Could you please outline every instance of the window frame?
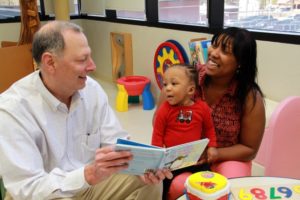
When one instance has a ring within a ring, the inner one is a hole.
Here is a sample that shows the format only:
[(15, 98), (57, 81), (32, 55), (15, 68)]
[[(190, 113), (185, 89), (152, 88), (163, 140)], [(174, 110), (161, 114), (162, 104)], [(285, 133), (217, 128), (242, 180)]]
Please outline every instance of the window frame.
[[(145, 0), (145, 11), (146, 19), (145, 21), (130, 19), (118, 19), (115, 10), (106, 10), (106, 16), (90, 16), (85, 14), (81, 14), (80, 9), (81, 0), (78, 0), (78, 5), (79, 15), (71, 15), (69, 19), (86, 19), (99, 21), (103, 21), (126, 24), (142, 26), (161, 28), (191, 32), (195, 32), (213, 34), (227, 27), (223, 27), (224, 11), (224, 0), (208, 0), (208, 27), (179, 24), (175, 24), (169, 23), (159, 22), (158, 13), (158, 0)], [(300, 34), (295, 34), (278, 32), (266, 31), (259, 31), (251, 29), (247, 29), (252, 33), (256, 40), (275, 42), (293, 44), (300, 44)], [(54, 17), (45, 16), (44, 1), (40, 0), (41, 11), (40, 13), (40, 21), (54, 20)], [(0, 19), (0, 23), (20, 22), (20, 17), (14, 17), (16, 18)]]
[[(208, 0), (208, 27), (179, 24), (164, 23), (158, 21), (158, 0), (145, 0), (146, 9), (146, 21), (133, 20), (129, 19), (120, 19), (116, 18), (116, 12), (112, 10), (106, 11), (106, 17), (99, 17), (95, 16), (81, 15), (81, 19), (86, 19), (111, 22), (143, 26), (169, 29), (185, 31), (191, 32), (195, 32), (213, 34), (227, 27), (223, 27), (224, 11), (224, 0)], [(259, 31), (251, 29), (248, 29), (253, 35), (256, 40), (268, 41), (275, 42), (293, 44), (300, 44), (300, 35), (294, 35), (289, 33), (285, 33), (268, 31)]]

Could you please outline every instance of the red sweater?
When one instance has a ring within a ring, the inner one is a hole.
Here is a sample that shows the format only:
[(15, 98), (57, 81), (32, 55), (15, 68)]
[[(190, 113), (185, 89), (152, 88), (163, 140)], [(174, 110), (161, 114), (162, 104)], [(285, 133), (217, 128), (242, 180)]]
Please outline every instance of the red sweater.
[(208, 146), (211, 147), (216, 147), (216, 137), (213, 123), (212, 121), (210, 109), (206, 103), (198, 99), (193, 105), (189, 106), (171, 106), (168, 102), (164, 102), (157, 111), (155, 119), (153, 132), (152, 137), (152, 145), (163, 147), (169, 147), (205, 138), (207, 138), (210, 140)]

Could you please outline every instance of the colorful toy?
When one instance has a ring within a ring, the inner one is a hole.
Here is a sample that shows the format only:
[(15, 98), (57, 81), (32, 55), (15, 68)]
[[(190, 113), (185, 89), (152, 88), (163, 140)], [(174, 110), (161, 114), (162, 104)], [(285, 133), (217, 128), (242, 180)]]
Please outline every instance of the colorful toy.
[(146, 110), (150, 110), (154, 108), (154, 100), (152, 94), (150, 90), (150, 81), (147, 77), (143, 76), (125, 76), (118, 79), (117, 78), (117, 83), (118, 91), (116, 99), (116, 110), (120, 112), (123, 112), (128, 110), (128, 97), (131, 96), (137, 96), (142, 95), (143, 103), (143, 109)]
[(167, 41), (160, 44), (155, 52), (154, 61), (153, 66), (154, 64), (154, 71), (158, 86), (161, 89), (163, 85), (162, 80), (163, 75), (165, 71), (170, 65), (180, 63), (189, 63), (188, 57), (184, 50), (184, 49), (179, 43), (174, 40), (167, 40)]
[(180, 51), (184, 60), (184, 63), (189, 63), (189, 59), (188, 55), (185, 50), (183, 46), (178, 42), (175, 40), (167, 40), (167, 42), (170, 42), (176, 45), (176, 46)]
[(247, 187), (232, 188), (232, 192), (234, 199), (241, 200), (252, 200), (271, 199), (269, 200), (278, 199), (300, 199), (300, 185), (295, 184), (285, 185), (278, 183), (278, 185), (264, 185), (264, 183), (261, 183), (261, 186)]
[(211, 40), (209, 40), (205, 38), (197, 38), (189, 41), (189, 48), (191, 56), (191, 64), (196, 65), (200, 64), (204, 64), (207, 62), (208, 56), (208, 48), (211, 44)]
[(187, 197), (191, 200), (228, 200), (229, 195), (230, 191), (230, 186), (228, 181), (226, 177), (225, 177), (220, 174), (209, 171), (204, 171), (202, 172), (198, 172), (193, 174), (188, 177), (185, 183)]

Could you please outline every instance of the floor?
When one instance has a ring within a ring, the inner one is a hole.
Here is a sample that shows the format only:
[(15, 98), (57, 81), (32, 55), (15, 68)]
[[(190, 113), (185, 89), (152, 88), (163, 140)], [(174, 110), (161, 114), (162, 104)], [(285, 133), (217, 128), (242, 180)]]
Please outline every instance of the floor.
[[(116, 111), (115, 107), (115, 101), (117, 92), (117, 88), (115, 84), (106, 80), (96, 79), (104, 89), (108, 96), (110, 105), (114, 110), (116, 115), (120, 121), (124, 129), (129, 132), (131, 136), (131, 140), (141, 142), (147, 144), (151, 144), (152, 124), (152, 119), (155, 109), (151, 110), (144, 110), (141, 102), (138, 104), (129, 104), (129, 109), (125, 112), (120, 112)], [(264, 168), (257, 163), (253, 163), (252, 172), (252, 176), (263, 176), (264, 172)]]
[(131, 140), (149, 144), (151, 143), (152, 127), (152, 119), (155, 109), (151, 110), (143, 110), (143, 107), (142, 102), (135, 104), (129, 104), (128, 107), (129, 105), (128, 111), (124, 112), (120, 112), (116, 111), (115, 107), (115, 101), (117, 92), (117, 88), (116, 85), (111, 82), (103, 80), (97, 79), (97, 80), (107, 93), (111, 107), (113, 108), (124, 129), (129, 132), (131, 136)]

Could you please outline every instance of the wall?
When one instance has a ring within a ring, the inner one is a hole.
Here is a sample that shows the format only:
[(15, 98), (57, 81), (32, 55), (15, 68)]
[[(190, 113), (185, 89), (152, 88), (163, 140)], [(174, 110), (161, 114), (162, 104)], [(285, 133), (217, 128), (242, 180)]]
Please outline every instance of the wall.
[[(154, 72), (153, 64), (154, 56), (156, 49), (160, 43), (169, 39), (174, 39), (180, 42), (183, 46), (187, 48), (187, 45), (190, 38), (195, 38), (201, 36), (199, 34), (188, 34), (182, 31), (173, 31), (171, 30), (137, 26), (103, 22), (95, 21), (90, 21), (86, 20), (82, 23), (90, 43), (90, 45), (93, 51), (93, 56), (97, 65), (96, 77), (104, 77), (110, 80), (112, 79), (111, 58), (110, 37), (109, 39), (110, 32), (127, 32), (132, 34), (133, 56), (133, 71), (135, 75), (144, 75), (150, 78), (152, 82), (152, 88), (154, 96), (157, 96), (159, 90), (157, 86), (155, 77)], [(208, 35), (203, 34), (204, 37), (208, 37)]]
[[(110, 38), (110, 32), (127, 32), (132, 34), (133, 56), (133, 60), (134, 74), (139, 75), (144, 75), (150, 78), (152, 82), (152, 89), (155, 97), (159, 91), (154, 74), (153, 63), (154, 54), (159, 44), (169, 39), (177, 40), (185, 49), (188, 54), (188, 41), (192, 38), (206, 37), (210, 39), (211, 35), (205, 34), (188, 32), (148, 27), (89, 20), (74, 20), (83, 27), (89, 41), (93, 53), (93, 57), (97, 66), (97, 69), (94, 75), (99, 78), (112, 81), (112, 76)], [(263, 91), (268, 98), (279, 102), (288, 96), (295, 95), (300, 96), (300, 63), (299, 59), (300, 45), (296, 45), (279, 43), (262, 41), (257, 41), (258, 47), (258, 70), (259, 72), (258, 81)], [(19, 36), (19, 30), (18, 23), (6, 24), (0, 24), (0, 41), (5, 40), (13, 40), (17, 41)]]
[(0, 24), (0, 42), (3, 41), (11, 41), (18, 42), (20, 33), (21, 26), (20, 23), (2, 23), (4, 24)]
[(267, 97), (274, 100), (280, 101), (287, 97), (287, 96), (300, 95), (300, 56), (300, 45), (296, 45), (279, 43), (260, 41), (258, 41), (258, 73), (259, 71), (258, 81)]
[[(210, 39), (211, 35), (173, 30), (122, 24), (85, 20), (83, 20), (83, 25), (91, 45), (93, 52), (93, 56), (97, 65), (97, 69), (96, 76), (109, 78), (111, 81), (111, 53), (109, 37), (109, 33), (113, 31), (126, 32), (132, 33), (133, 45), (133, 57), (134, 73), (138, 75), (145, 75), (151, 78), (153, 84), (152, 88), (156, 96), (158, 93), (158, 89), (155, 78), (153, 68), (153, 60), (156, 49), (161, 42), (170, 39), (175, 39), (183, 46), (188, 54), (188, 41), (192, 38), (206, 37)], [(263, 91), (268, 98), (279, 102), (288, 96), (295, 95), (300, 95), (300, 63), (299, 59), (300, 45), (296, 45), (262, 41), (257, 41), (258, 51), (258, 81)]]

